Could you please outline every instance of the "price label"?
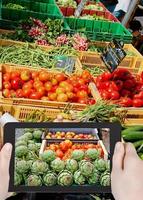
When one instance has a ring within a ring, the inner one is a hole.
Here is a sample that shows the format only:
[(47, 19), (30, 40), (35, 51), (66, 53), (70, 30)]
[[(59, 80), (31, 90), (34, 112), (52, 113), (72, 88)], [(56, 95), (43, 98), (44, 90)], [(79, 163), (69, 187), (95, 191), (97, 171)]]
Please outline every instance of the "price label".
[(113, 40), (103, 51), (101, 55), (101, 57), (106, 66), (110, 72), (112, 72), (117, 68), (124, 58), (125, 58), (126, 54), (125, 50), (123, 49), (124, 45), (124, 43), (119, 41)]
[(74, 15), (75, 17), (79, 17), (81, 13), (84, 8), (84, 6), (87, 1), (88, 0), (81, 0), (81, 1), (76, 10), (75, 11)]

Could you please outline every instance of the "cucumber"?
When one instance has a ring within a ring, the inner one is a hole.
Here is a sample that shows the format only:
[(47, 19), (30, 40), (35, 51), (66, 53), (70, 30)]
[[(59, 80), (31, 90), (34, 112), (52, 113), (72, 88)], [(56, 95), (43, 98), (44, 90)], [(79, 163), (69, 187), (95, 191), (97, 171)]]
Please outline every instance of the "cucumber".
[(143, 140), (143, 132), (137, 131), (133, 131), (135, 132), (123, 133), (122, 132), (122, 136), (125, 141), (131, 141), (129, 142), (136, 141)]
[(143, 146), (143, 140), (139, 140), (139, 141), (133, 143), (134, 147), (137, 148), (141, 146), (142, 144)]
[(143, 131), (143, 126), (139, 125), (141, 126), (134, 126), (127, 128), (122, 131), (122, 134), (127, 134), (133, 131)]

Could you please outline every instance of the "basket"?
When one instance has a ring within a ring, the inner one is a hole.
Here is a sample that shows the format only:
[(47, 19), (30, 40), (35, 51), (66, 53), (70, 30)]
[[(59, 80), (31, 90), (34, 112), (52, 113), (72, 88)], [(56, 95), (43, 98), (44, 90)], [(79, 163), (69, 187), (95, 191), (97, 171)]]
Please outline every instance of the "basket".
[[(0, 98), (2, 103), (4, 103), (14, 105), (22, 105), (34, 106), (44, 108), (54, 108), (56, 109), (65, 108), (69, 103), (72, 107), (72, 109), (81, 110), (82, 110), (88, 105), (84, 104), (74, 103), (65, 102), (49, 101), (37, 100), (22, 98), (4, 98), (2, 94), (2, 73), (5, 72), (11, 72), (12, 70), (17, 71), (15, 70), (20, 71), (22, 69), (29, 69), (29, 67), (13, 65), (14, 64), (1, 64), (0, 69)], [(89, 87), (90, 88), (93, 98), (96, 99), (96, 95), (92, 93), (94, 90), (93, 85), (95, 84), (90, 82)], [(38, 69), (33, 69), (30, 71), (38, 71)], [(57, 73), (57, 71), (55, 71), (52, 73)], [(76, 73), (77, 75), (77, 72)]]
[(93, 20), (86, 20), (74, 18), (70, 18), (66, 17), (65, 20), (69, 26), (71, 30), (70, 31), (66, 30), (65, 31), (66, 33), (73, 34), (79, 32), (84, 33), (87, 37), (88, 39), (96, 41), (110, 41), (114, 39), (123, 41), (126, 43), (131, 43), (132, 39), (132, 35), (122, 24), (114, 22), (110, 22)]

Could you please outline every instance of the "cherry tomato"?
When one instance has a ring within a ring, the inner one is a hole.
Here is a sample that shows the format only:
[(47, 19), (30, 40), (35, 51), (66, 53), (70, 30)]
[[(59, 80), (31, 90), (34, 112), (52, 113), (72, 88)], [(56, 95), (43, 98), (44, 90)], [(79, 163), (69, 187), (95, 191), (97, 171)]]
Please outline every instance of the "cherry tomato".
[(29, 81), (31, 78), (31, 72), (28, 70), (23, 70), (20, 75), (21, 80), (25, 81)]
[(51, 79), (51, 74), (45, 71), (41, 71), (39, 74), (39, 77), (40, 81), (45, 82), (46, 82)]
[(119, 80), (118, 79), (115, 83), (118, 88), (119, 92), (123, 87), (123, 81)]
[(86, 85), (81, 85), (80, 88), (80, 90), (84, 90), (84, 91), (88, 92), (88, 86)]
[(36, 91), (37, 91), (39, 96), (41, 97), (45, 95), (45, 88), (43, 86), (36, 89)]
[(116, 91), (114, 91), (110, 93), (110, 96), (112, 100), (118, 100), (120, 97), (119, 93)]
[(65, 143), (69, 149), (70, 148), (72, 147), (72, 142), (69, 140), (65, 140)]
[(23, 84), (22, 88), (23, 90), (29, 88), (27, 89), (31, 89), (33, 86), (33, 84), (31, 82), (27, 82)]
[(7, 73), (3, 74), (3, 81), (7, 81), (5, 82), (10, 81), (11, 75), (8, 71)]
[(84, 70), (82, 73), (82, 75), (81, 75), (84, 80), (90, 80), (91, 79), (91, 75), (89, 71), (88, 70)]
[(77, 92), (77, 96), (79, 99), (83, 99), (88, 97), (88, 95), (86, 91), (82, 90)]
[(32, 93), (32, 89), (28, 88), (24, 88), (23, 91), (23, 97), (28, 98), (29, 98), (30, 94)]
[(2, 93), (4, 97), (9, 98), (10, 96), (10, 90), (8, 89), (3, 89)]
[(52, 83), (48, 81), (48, 83), (47, 81), (44, 85), (46, 91), (50, 91), (52, 88)]
[(40, 99), (44, 101), (49, 101), (49, 98), (45, 96), (44, 96)]
[(31, 99), (39, 100), (40, 98), (40, 94), (37, 92), (32, 92), (29, 97)]
[(112, 75), (110, 72), (104, 72), (102, 75), (102, 80), (105, 81), (109, 81), (111, 79)]
[(67, 78), (64, 73), (59, 73), (55, 75), (55, 79), (59, 82), (61, 82), (67, 79)]
[(22, 88), (23, 82), (22, 84), (22, 80), (18, 77), (17, 77), (12, 80), (11, 81), (11, 88), (15, 90)]
[(143, 99), (143, 91), (139, 91), (141, 92), (139, 93), (140, 99)]
[(23, 95), (23, 90), (22, 89), (18, 89), (17, 91), (16, 89), (16, 96), (19, 98), (21, 98), (25, 95)]
[(128, 90), (130, 90), (135, 87), (136, 83), (134, 80), (126, 80), (123, 85), (124, 88)]
[(67, 144), (63, 141), (64, 142), (61, 142), (59, 146), (62, 151), (65, 152), (69, 149), (68, 148)]
[(131, 92), (127, 90), (125, 90), (125, 89), (121, 91), (121, 96), (126, 97), (130, 97), (131, 96)]
[(132, 99), (127, 97), (123, 97), (125, 98), (121, 98), (120, 101), (120, 105), (122, 105), (124, 107), (131, 107), (133, 103)]
[(53, 85), (50, 91), (51, 92), (55, 92), (58, 87), (56, 84), (54, 87)]
[(11, 83), (9, 81), (5, 81), (4, 83), (3, 81), (3, 88), (7, 89), (11, 89)]
[(68, 98), (66, 94), (62, 93), (57, 96), (57, 101), (62, 102), (67, 102), (68, 100)]
[(139, 99), (133, 99), (133, 107), (142, 107), (143, 105), (143, 100)]
[(69, 92), (65, 93), (67, 94), (68, 99), (70, 99), (70, 100), (74, 98), (75, 94), (71, 92)]
[(77, 82), (80, 86), (81, 86), (85, 84), (85, 80), (80, 78)]
[(17, 71), (12, 71), (11, 74), (11, 80), (16, 78), (19, 77), (20, 77), (20, 73)]
[(80, 99), (79, 98), (78, 103), (83, 104), (88, 104), (88, 99), (86, 99), (82, 98), (84, 99)]
[(48, 93), (48, 96), (49, 100), (54, 101), (57, 99), (57, 94), (55, 93), (50, 92), (52, 93)]
[(112, 81), (111, 80), (109, 88), (114, 91), (118, 91), (118, 88), (116, 84)]
[(66, 92), (65, 88), (59, 87), (56, 89), (56, 92), (57, 96), (59, 94), (61, 94)]
[(34, 88), (37, 89), (43, 86), (43, 83), (40, 81), (35, 81), (33, 85)]
[(66, 92), (73, 92), (74, 89), (72, 85), (71, 84), (67, 84), (64, 88)]
[(31, 73), (32, 79), (34, 79), (39, 76), (39, 72), (35, 71), (32, 71)]
[(101, 94), (102, 98), (105, 100), (109, 100), (110, 98), (110, 93), (109, 92), (105, 90), (106, 91), (102, 91)]
[(54, 78), (52, 78), (51, 82), (53, 86), (57, 85), (58, 83), (58, 81)]
[(93, 99), (89, 99), (88, 102), (89, 105), (93, 105), (97, 102)]

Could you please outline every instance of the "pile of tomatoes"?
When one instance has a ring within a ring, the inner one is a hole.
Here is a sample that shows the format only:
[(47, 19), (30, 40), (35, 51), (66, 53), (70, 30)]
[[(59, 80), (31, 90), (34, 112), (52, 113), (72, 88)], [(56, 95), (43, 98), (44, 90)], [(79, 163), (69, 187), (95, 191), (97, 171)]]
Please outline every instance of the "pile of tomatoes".
[(80, 133), (82, 134), (77, 134), (74, 132), (62, 132), (58, 131), (55, 133), (50, 133), (52, 132), (47, 133), (46, 138), (47, 139), (52, 139), (50, 138), (55, 139), (63, 139), (61, 138), (66, 139), (95, 139), (95, 136), (94, 136), (90, 134), (84, 134)]
[(70, 158), (71, 158), (71, 154), (73, 151), (74, 150), (79, 149), (85, 151), (89, 149), (98, 149), (101, 153), (101, 157), (105, 156), (104, 155), (104, 152), (100, 144), (84, 143), (81, 144), (77, 143), (73, 143), (73, 142), (69, 140), (66, 140), (59, 143), (51, 144), (50, 144), (45, 148), (45, 152), (47, 150), (54, 150), (52, 151), (56, 152), (56, 156), (64, 160), (66, 160)]
[(131, 73), (126, 69), (117, 69), (112, 73), (106, 72), (96, 78), (95, 81), (97, 87), (100, 93), (102, 98), (105, 100), (115, 100), (115, 102), (124, 107), (142, 107), (143, 105), (143, 73), (140, 77), (140, 75), (136, 75), (136, 76)]
[(89, 72), (87, 71), (82, 71), (84, 72), (80, 75), (71, 75), (70, 77), (63, 73), (59, 73), (55, 74), (44, 70), (38, 71), (40, 72), (27, 70), (23, 69), (25, 70), (17, 71), (7, 72), (3, 74), (3, 96), (7, 98), (27, 98), (39, 100), (57, 101), (60, 102), (73, 102), (87, 104), (94, 104), (95, 102), (91, 97), (91, 93), (88, 86), (90, 81), (91, 81), (91, 76)]

